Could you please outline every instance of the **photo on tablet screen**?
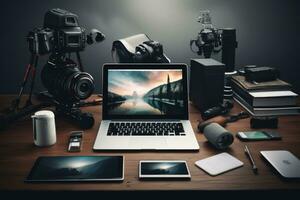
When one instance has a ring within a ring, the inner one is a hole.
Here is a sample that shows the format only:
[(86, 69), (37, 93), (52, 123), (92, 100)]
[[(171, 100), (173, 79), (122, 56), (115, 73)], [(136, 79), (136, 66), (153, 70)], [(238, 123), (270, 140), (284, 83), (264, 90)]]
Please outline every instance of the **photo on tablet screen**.
[(123, 179), (123, 156), (59, 156), (57, 157), (42, 157), (38, 158), (27, 179), (27, 181), (77, 181), (75, 180), (83, 181), (104, 180)]
[(185, 162), (173, 162), (169, 161), (171, 162), (141, 162), (141, 175), (188, 175), (189, 173)]

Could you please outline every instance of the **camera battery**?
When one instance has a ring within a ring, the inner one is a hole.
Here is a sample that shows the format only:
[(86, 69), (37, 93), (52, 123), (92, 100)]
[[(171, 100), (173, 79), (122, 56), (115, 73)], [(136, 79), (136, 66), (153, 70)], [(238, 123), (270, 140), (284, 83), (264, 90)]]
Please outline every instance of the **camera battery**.
[(278, 118), (276, 117), (255, 117), (251, 118), (250, 122), (251, 128), (256, 129), (267, 128), (276, 129), (278, 126)]
[(246, 67), (245, 70), (245, 77), (246, 81), (251, 82), (260, 82), (273, 81), (279, 78), (279, 72), (277, 69), (270, 67)]

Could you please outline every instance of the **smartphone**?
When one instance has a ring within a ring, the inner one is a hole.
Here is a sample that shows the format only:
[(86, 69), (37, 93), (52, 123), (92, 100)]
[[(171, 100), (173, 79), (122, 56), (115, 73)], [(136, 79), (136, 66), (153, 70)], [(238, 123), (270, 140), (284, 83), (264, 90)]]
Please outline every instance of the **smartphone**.
[(178, 160), (169, 160), (171, 161), (166, 160), (162, 161), (163, 160), (141, 160), (139, 164), (139, 178), (141, 179), (150, 178), (177, 178), (190, 179), (191, 176), (187, 165), (186, 161)]
[(82, 141), (83, 135), (83, 131), (72, 131), (69, 138), (68, 148), (68, 152), (80, 152), (82, 148)]
[(282, 138), (278, 132), (270, 131), (247, 131), (245, 132), (239, 132), (237, 133), (237, 137), (242, 140), (249, 141), (269, 140), (278, 140)]

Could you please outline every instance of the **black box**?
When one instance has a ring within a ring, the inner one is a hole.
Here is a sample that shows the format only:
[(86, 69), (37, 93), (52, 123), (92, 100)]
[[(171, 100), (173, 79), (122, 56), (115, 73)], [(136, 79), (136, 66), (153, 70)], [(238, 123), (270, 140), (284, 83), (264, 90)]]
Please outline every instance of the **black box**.
[(225, 70), (225, 65), (213, 59), (191, 59), (190, 76), (190, 99), (197, 108), (202, 112), (203, 112), (212, 107), (217, 106), (223, 103), (224, 78)]
[(251, 67), (249, 68), (245, 68), (245, 77), (246, 81), (251, 82), (262, 82), (273, 81), (279, 78), (279, 72), (277, 69), (270, 67)]

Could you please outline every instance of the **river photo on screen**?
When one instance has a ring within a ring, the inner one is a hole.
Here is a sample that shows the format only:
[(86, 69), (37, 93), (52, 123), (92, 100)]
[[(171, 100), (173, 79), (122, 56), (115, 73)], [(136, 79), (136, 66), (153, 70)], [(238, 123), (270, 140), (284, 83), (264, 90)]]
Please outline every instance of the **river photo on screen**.
[(108, 114), (113, 115), (177, 115), (184, 112), (183, 81), (182, 76), (182, 70), (174, 69), (159, 69), (157, 70), (153, 69), (149, 70), (141, 69), (142, 70), (137, 69), (127, 70), (113, 69), (108, 71)]

